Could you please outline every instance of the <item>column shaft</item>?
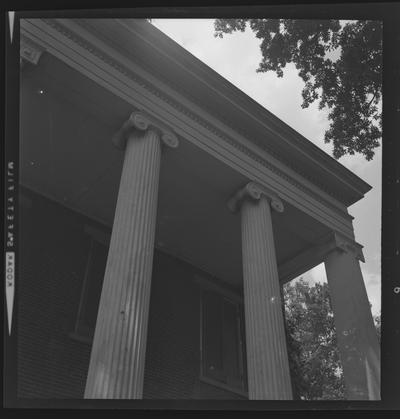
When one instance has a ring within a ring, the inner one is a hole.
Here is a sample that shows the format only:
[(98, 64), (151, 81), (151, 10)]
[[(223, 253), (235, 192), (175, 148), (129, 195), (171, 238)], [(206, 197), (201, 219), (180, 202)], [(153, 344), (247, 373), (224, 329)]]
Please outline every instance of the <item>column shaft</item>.
[(119, 398), (138, 399), (142, 397), (148, 317), (156, 219), (161, 149), (160, 139), (155, 131), (149, 129), (144, 132), (135, 131), (128, 137), (126, 148), (104, 280), (91, 355), (85, 393), (85, 398)]
[(380, 400), (380, 349), (367, 295), (359, 263), (353, 254), (336, 250), (328, 255), (325, 265), (333, 309), (338, 342), (343, 368), (347, 400)]
[(241, 206), (242, 222), (242, 246), (244, 285), (246, 337), (249, 399), (282, 400), (292, 399), (292, 394), (282, 308), (272, 226), (270, 203), (263, 195), (259, 201), (245, 200)]

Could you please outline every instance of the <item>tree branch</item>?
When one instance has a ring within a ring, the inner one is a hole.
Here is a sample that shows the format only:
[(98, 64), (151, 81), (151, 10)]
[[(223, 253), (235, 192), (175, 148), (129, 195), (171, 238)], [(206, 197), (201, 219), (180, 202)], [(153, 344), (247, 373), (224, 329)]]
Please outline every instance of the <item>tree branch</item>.
[(374, 99), (375, 99), (376, 95), (376, 90), (372, 98), (368, 104), (367, 108), (368, 106), (368, 110), (370, 106)]

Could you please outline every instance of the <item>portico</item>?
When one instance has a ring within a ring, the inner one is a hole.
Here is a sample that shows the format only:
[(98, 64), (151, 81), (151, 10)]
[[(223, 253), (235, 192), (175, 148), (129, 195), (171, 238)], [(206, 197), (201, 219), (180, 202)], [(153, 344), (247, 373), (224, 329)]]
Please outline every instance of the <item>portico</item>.
[[(53, 122), (51, 135), (60, 143), (56, 148), (44, 147), (39, 167), (30, 164), (34, 152), (25, 146), (22, 156), (22, 185), (112, 228), (84, 395), (87, 399), (142, 399), (143, 394), (154, 249), (158, 249), (198, 268), (237, 290), (244, 307), (245, 338), (248, 396), (249, 400), (291, 400), (292, 394), (279, 286), (324, 261), (331, 293), (348, 399), (379, 400), (380, 379), (379, 348), (359, 263), (363, 259), (361, 247), (355, 239), (348, 207), (370, 190), (368, 185), (184, 51), (146, 22), (130, 20), (55, 20), (28, 19), (21, 23), (24, 46), (42, 51), (42, 57), (28, 68), (24, 93), (31, 115), (23, 114), (23, 140), (26, 144), (43, 135), (43, 126), (36, 123), (50, 114)], [(72, 172), (67, 165), (56, 167), (53, 162), (62, 158), (60, 149), (67, 156), (79, 155)], [(33, 106), (40, 99), (35, 93), (35, 86), (48, 93), (50, 107), (46, 109)], [(64, 130), (68, 126), (75, 126), (75, 135)], [(129, 51), (123, 49), (129, 39)], [(108, 39), (118, 40), (118, 47)]]

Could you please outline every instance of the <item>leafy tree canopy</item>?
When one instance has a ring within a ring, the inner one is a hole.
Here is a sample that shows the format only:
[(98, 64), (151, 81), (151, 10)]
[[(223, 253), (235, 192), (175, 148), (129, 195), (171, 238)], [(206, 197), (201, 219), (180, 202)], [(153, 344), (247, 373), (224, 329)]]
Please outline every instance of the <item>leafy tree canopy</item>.
[[(286, 334), (289, 362), (294, 398), (305, 400), (336, 400), (345, 399), (345, 387), (341, 362), (337, 342), (337, 337), (334, 322), (334, 316), (330, 301), (329, 288), (327, 283), (315, 283), (313, 286), (301, 279), (295, 282), (289, 282), (283, 286), (283, 294)], [(381, 333), (381, 315), (379, 314), (373, 317), (379, 340)]]
[(331, 308), (328, 285), (327, 283), (317, 283), (311, 286), (303, 280), (294, 283), (290, 282), (283, 287), (285, 320), (290, 370), (294, 397), (298, 399), (309, 400), (337, 400), (344, 399), (344, 382), (337, 344), (333, 313)]
[(319, 100), (319, 109), (329, 108), (328, 118), (331, 125), (325, 134), (324, 141), (333, 144), (333, 156), (337, 159), (346, 154), (360, 153), (368, 160), (372, 159), (380, 142), (382, 126), (381, 117), (382, 75), (382, 25), (380, 21), (301, 20), (285, 19), (218, 19), (214, 22), (215, 36), (219, 37), (238, 31), (244, 31), (248, 24), (260, 41), (262, 58), (257, 72), (275, 71), (278, 76), (282, 78), (284, 66), (293, 62), (305, 84), (302, 93), (303, 100), (302, 107), (305, 108), (315, 101)]

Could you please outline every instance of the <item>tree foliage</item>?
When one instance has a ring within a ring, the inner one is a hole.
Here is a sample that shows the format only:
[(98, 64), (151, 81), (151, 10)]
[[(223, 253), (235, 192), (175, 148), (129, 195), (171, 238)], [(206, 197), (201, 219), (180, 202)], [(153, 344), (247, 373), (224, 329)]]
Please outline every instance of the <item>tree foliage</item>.
[[(298, 282), (290, 282), (284, 285), (283, 292), (285, 324), (289, 362), (294, 398), (305, 400), (336, 400), (345, 399), (345, 387), (336, 334), (333, 311), (331, 307), (328, 283), (316, 283), (311, 286), (301, 278)], [(381, 314), (374, 315), (374, 322), (379, 340), (381, 339)]]
[(380, 21), (305, 20), (286, 19), (217, 19), (214, 24), (215, 28), (215, 36), (221, 37), (236, 31), (244, 31), (248, 24), (260, 41), (262, 58), (257, 72), (275, 71), (279, 78), (283, 76), (283, 69), (289, 63), (294, 63), (299, 75), (305, 83), (302, 93), (303, 100), (302, 107), (305, 108), (315, 101), (319, 101), (319, 109), (327, 108), (330, 126), (325, 134), (324, 141), (333, 144), (333, 156), (337, 159), (346, 154), (361, 153), (368, 161), (373, 158), (375, 149), (380, 143), (382, 124), (381, 120), (382, 72), (382, 25)]
[(312, 286), (301, 280), (293, 284), (288, 282), (284, 287), (284, 299), (287, 341), (293, 391), (295, 398), (305, 400), (337, 400), (344, 399), (344, 384), (341, 365), (337, 345), (333, 314), (330, 303), (328, 284), (319, 282)]

